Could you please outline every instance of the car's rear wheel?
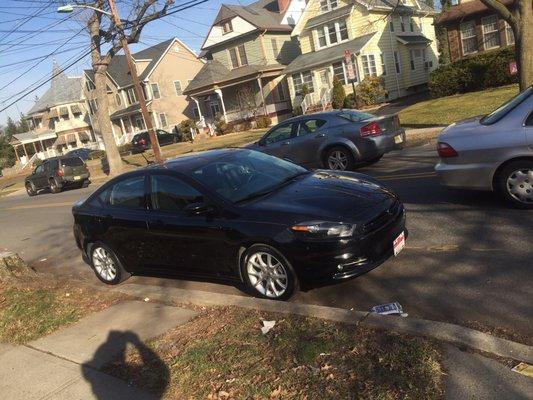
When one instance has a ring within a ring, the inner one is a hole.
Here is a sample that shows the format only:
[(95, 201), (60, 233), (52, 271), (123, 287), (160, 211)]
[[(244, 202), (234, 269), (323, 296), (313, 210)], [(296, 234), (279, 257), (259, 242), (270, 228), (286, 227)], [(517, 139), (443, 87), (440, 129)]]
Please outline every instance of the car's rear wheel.
[(61, 192), (61, 188), (58, 184), (56, 180), (52, 178), (51, 180), (50, 178), (49, 184), (51, 193), (55, 193), (53, 194), (59, 193)]
[(117, 284), (125, 280), (130, 276), (125, 269), (114, 252), (106, 245), (100, 242), (93, 244), (90, 248), (90, 257), (91, 265), (98, 279), (107, 284)]
[(27, 194), (31, 197), (36, 195), (37, 191), (33, 183), (28, 182), (25, 186), (26, 188)]
[(533, 160), (519, 160), (508, 164), (500, 171), (496, 179), (496, 183), (495, 188), (498, 194), (510, 205), (517, 208), (526, 209), (533, 209)]
[(346, 147), (340, 146), (335, 146), (328, 150), (325, 157), (325, 166), (329, 169), (342, 171), (354, 169), (355, 161), (353, 156), (350, 151)]
[(297, 288), (297, 278), (290, 264), (281, 253), (269, 246), (263, 245), (253, 245), (245, 251), (242, 258), (241, 267), (242, 275), (244, 282), (253, 295), (264, 298), (278, 300), (285, 300), (289, 298)]

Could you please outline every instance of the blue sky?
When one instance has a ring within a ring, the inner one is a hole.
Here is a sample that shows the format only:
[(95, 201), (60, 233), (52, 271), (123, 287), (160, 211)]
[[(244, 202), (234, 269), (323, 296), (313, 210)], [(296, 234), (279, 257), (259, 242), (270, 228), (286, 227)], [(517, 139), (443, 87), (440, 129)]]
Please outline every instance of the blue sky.
[[(1, 0), (0, 5), (0, 89), (0, 110), (25, 93), (19, 93), (29, 86), (51, 76), (52, 61), (54, 57), (60, 65), (67, 65), (78, 58), (88, 50), (89, 36), (82, 28), (81, 16), (70, 14), (59, 14), (55, 12), (58, 3), (68, 3), (68, 1), (40, 0)], [(221, 0), (210, 0), (191, 9), (171, 15), (147, 25), (141, 37), (141, 43), (131, 46), (133, 52), (173, 37), (177, 37), (194, 50), (198, 52), (211, 23), (214, 19), (222, 2)], [(8, 115), (17, 120), (21, 114), (30, 109), (33, 104), (35, 96), (40, 96), (49, 86), (48, 82), (43, 87), (28, 95), (4, 111), (0, 112), (0, 125), (5, 125)], [(70, 76), (80, 76), (83, 70), (90, 67), (90, 60), (86, 57), (65, 71)], [(249, 0), (236, 1), (230, 0), (223, 3), (250, 4)], [(56, 54), (47, 58), (36, 59), (50, 54), (56, 50)], [(35, 14), (39, 16), (27, 21), (27, 16)], [(176, 6), (186, 0), (176, 0)], [(37, 32), (47, 27), (47, 32)], [(10, 33), (15, 27), (17, 32)], [(125, 17), (123, 8), (121, 17)], [(53, 7), (50, 3), (56, 3)], [(27, 72), (28, 68), (34, 68)]]

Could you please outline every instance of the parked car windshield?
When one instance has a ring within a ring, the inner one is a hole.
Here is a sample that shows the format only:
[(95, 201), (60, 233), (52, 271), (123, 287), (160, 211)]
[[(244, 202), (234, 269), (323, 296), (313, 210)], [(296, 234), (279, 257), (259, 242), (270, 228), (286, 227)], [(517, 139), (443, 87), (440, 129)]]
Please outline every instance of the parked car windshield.
[(61, 164), (64, 166), (80, 166), (84, 164), (80, 157), (72, 157), (70, 158), (66, 158), (61, 160)]
[(367, 120), (375, 117), (374, 115), (358, 111), (352, 110), (344, 110), (338, 115), (341, 117), (353, 122), (359, 122), (365, 120)]
[(300, 175), (307, 173), (306, 169), (281, 159), (258, 152), (252, 151), (239, 151), (238, 153), (228, 154), (195, 170), (192, 175), (205, 186), (231, 202), (236, 203), (255, 198), (273, 191)]
[(487, 115), (480, 119), (480, 123), (484, 125), (490, 125), (496, 123), (521, 103), (533, 93), (533, 86), (520, 93), (516, 96), (505, 103), (491, 113)]

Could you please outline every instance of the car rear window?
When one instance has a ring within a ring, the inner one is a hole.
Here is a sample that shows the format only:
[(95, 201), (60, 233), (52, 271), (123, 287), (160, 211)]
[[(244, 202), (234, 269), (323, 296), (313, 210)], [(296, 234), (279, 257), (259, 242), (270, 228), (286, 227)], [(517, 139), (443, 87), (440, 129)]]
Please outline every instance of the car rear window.
[(64, 166), (68, 166), (72, 167), (76, 166), (80, 166), (84, 165), (83, 161), (78, 157), (73, 157), (69, 158), (63, 159), (62, 158), (61, 163)]
[(375, 117), (374, 115), (358, 111), (352, 110), (346, 110), (339, 113), (339, 116), (352, 122), (358, 122), (370, 119)]
[(480, 123), (484, 125), (491, 125), (499, 121), (531, 95), (533, 94), (533, 87), (529, 87), (529, 88), (520, 93), (516, 96), (505, 103), (491, 113), (487, 115), (480, 119)]

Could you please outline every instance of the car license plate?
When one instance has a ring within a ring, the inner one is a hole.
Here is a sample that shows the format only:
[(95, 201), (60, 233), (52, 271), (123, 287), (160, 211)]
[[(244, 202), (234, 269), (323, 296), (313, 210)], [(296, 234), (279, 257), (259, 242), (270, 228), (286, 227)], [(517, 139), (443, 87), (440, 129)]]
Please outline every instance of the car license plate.
[(394, 137), (394, 140), (396, 144), (399, 144), (403, 142), (403, 137), (400, 135), (398, 135)]
[(74, 176), (73, 180), (74, 179), (76, 181), (81, 179), (81, 176)]
[(405, 234), (403, 230), (400, 235), (393, 241), (393, 244), (394, 256), (396, 256), (404, 249), (405, 245)]

